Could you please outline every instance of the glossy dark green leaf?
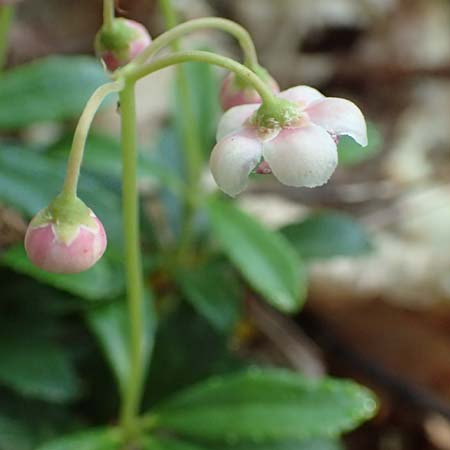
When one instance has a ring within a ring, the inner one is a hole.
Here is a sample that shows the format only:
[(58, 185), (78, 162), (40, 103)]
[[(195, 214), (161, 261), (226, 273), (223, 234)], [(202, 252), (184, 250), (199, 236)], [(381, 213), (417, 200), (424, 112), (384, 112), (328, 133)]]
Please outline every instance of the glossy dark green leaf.
[(339, 142), (338, 148), (339, 160), (339, 164), (351, 166), (374, 157), (379, 152), (382, 150), (383, 139), (381, 133), (373, 123), (368, 122), (367, 126), (368, 142), (367, 147), (362, 147), (351, 138), (347, 136), (341, 136)]
[[(0, 384), (14, 390), (22, 396), (59, 403), (70, 401), (76, 398), (80, 393), (80, 384), (73, 367), (67, 355), (57, 342), (46, 335), (47, 330), (32, 326), (20, 320), (16, 323), (2, 323), (0, 333)], [(45, 322), (41, 325), (45, 328)]]
[[(114, 374), (121, 390), (125, 390), (130, 376), (130, 364), (129, 337), (128, 333), (129, 325), (129, 319), (127, 310), (126, 299), (121, 301), (117, 301), (100, 306), (87, 311), (87, 320), (89, 325), (99, 342)], [(153, 347), (156, 324), (155, 313), (153, 307), (153, 301), (149, 292), (147, 292), (145, 298), (145, 302), (143, 306), (145, 310), (141, 316), (144, 321), (143, 326), (145, 336), (143, 349), (144, 357), (144, 365), (147, 369)]]
[(178, 280), (187, 301), (215, 327), (218, 331), (225, 332), (231, 332), (239, 316), (240, 308), (243, 292), (239, 287), (239, 282), (234, 275), (225, 264), (208, 262), (210, 263), (180, 272), (178, 276)]
[(83, 109), (87, 100), (96, 88), (108, 80), (99, 62), (93, 58), (82, 56), (53, 56), (23, 65), (4, 74), (0, 86), (0, 129), (16, 129), (37, 122), (68, 119), (77, 117)]
[(317, 213), (310, 216), (302, 222), (286, 226), (282, 231), (292, 245), (298, 252), (300, 256), (306, 259), (330, 258), (336, 256), (352, 256), (366, 253), (371, 250), (370, 238), (366, 230), (354, 219), (349, 215), (343, 213), (330, 211)]
[(273, 370), (254, 370), (227, 376), (213, 378), (175, 395), (156, 409), (153, 419), (157, 426), (194, 440), (235, 443), (250, 441), (255, 443), (272, 442), (301, 441), (307, 438), (323, 436), (331, 437), (350, 430), (371, 417), (376, 412), (376, 402), (369, 391), (353, 382), (329, 379), (317, 380), (306, 379), (297, 373)]
[(279, 233), (266, 228), (256, 220), (234, 206), (230, 202), (220, 201), (215, 199), (209, 201), (208, 208), (213, 234), (220, 243), (223, 250), (242, 273), (248, 282), (270, 303), (277, 308), (285, 312), (292, 312), (298, 310), (304, 302), (306, 294), (306, 278), (305, 269), (300, 259), (288, 241)]
[(29, 260), (22, 244), (9, 249), (0, 255), (0, 263), (20, 273), (28, 275), (37, 280), (68, 292), (88, 300), (98, 300), (115, 297), (124, 291), (124, 280), (122, 271), (122, 267), (112, 263), (108, 258), (104, 257), (90, 269), (84, 272), (73, 274), (55, 274), (44, 271), (34, 266)]
[(52, 440), (39, 446), (37, 450), (119, 450), (121, 447), (121, 433), (115, 429), (102, 428), (93, 430), (76, 433)]

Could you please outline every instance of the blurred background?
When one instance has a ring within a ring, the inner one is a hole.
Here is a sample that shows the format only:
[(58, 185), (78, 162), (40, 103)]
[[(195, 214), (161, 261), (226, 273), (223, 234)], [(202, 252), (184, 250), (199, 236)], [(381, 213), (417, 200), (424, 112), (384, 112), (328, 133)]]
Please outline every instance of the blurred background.
[[(284, 88), (301, 84), (313, 85), (328, 96), (346, 97), (360, 106), (369, 122), (369, 147), (363, 150), (345, 140), (340, 149), (340, 166), (329, 184), (319, 189), (289, 189), (277, 183), (272, 177), (258, 178), (238, 200), (240, 206), (275, 229), (307, 217), (313, 211), (329, 208), (336, 212), (325, 221), (308, 223), (303, 238), (311, 277), (307, 305), (298, 317), (286, 318), (249, 299), (245, 317), (237, 327), (234, 344), (239, 354), (290, 366), (313, 376), (326, 372), (337, 376), (350, 377), (369, 385), (381, 398), (381, 410), (377, 418), (344, 439), (349, 449), (412, 450), (450, 450), (450, 1), (441, 0), (173, 0), (183, 19), (214, 15), (232, 19), (246, 27), (254, 38), (261, 62)], [(101, 1), (88, 0), (25, 0), (19, 5), (11, 33), (11, 44), (7, 64), (10, 69), (49, 55), (92, 55), (92, 40), (101, 23)], [(151, 152), (161, 136), (170, 119), (173, 106), (172, 84), (174, 72), (170, 68), (143, 81), (138, 88), (139, 136), (144, 152)], [(22, 190), (9, 184), (12, 176), (22, 186), (19, 173), (6, 151), (0, 161), (0, 245), (2, 253), (20, 243), (26, 230), (27, 211), (41, 206), (38, 201), (16, 201)], [(55, 155), (74, 123), (73, 119), (38, 121), (11, 128), (5, 125), (12, 110), (21, 107), (7, 102), (0, 86), (0, 121), (3, 139), (43, 147), (53, 145)], [(46, 289), (27, 284), (18, 263), (8, 261), (0, 271), (0, 294), (4, 311), (15, 310), (15, 299), (24, 297), (21, 308), (34, 308), (33, 298), (48, 297)], [(120, 0), (122, 14), (146, 24), (154, 37), (165, 29), (156, 2), (149, 0)], [(235, 57), (241, 57), (235, 42), (218, 32), (198, 33), (184, 41), (186, 47), (214, 49)], [(217, 123), (219, 113), (215, 92), (225, 72), (213, 70), (213, 87), (199, 86), (194, 95), (210, 106), (208, 121)], [(108, 139), (119, 136), (116, 105), (110, 103), (95, 121), (95, 131)], [(0, 383), (5, 391), (0, 403), (9, 401), (16, 382), (2, 376), (3, 352), (15, 348), (11, 344), (0, 344)], [(308, 233), (322, 233), (327, 245), (308, 247)], [(69, 320), (68, 340), (84, 341)], [(152, 199), (152, 180), (143, 180), (143, 191)], [(46, 306), (54, 314), (65, 314), (56, 301)], [(150, 215), (159, 219), (157, 207), (149, 205)], [(214, 129), (215, 123), (199, 123), (200, 128)], [(48, 173), (36, 181), (43, 185), (52, 174)], [(0, 436), (8, 428), (0, 419)], [(358, 226), (345, 222), (350, 215)], [(205, 186), (212, 184), (205, 173)], [(75, 409), (87, 408), (82, 401)], [(27, 327), (35, 324), (30, 315)], [(81, 355), (70, 355), (72, 361)]]

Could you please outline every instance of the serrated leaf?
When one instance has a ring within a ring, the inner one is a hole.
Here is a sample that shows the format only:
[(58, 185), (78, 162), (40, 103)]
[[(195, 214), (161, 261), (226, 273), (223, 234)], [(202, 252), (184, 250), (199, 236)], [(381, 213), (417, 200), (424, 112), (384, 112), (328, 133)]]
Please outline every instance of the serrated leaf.
[(350, 216), (343, 213), (330, 211), (317, 213), (310, 216), (302, 222), (289, 225), (281, 230), (286, 237), (302, 258), (309, 259), (330, 258), (336, 256), (353, 256), (366, 253), (371, 250), (370, 237), (364, 228), (354, 219)]
[(38, 447), (38, 450), (119, 450), (121, 446), (121, 434), (118, 430), (110, 428), (102, 428), (73, 434), (52, 440)]
[(292, 312), (298, 310), (303, 304), (306, 294), (306, 276), (305, 269), (299, 257), (289, 243), (280, 233), (266, 229), (262, 224), (234, 206), (229, 202), (214, 200), (209, 201), (207, 206), (212, 227), (212, 232), (219, 241), (223, 250), (242, 273), (248, 282), (272, 305), (284, 312)]
[[(130, 364), (129, 337), (128, 333), (129, 325), (129, 320), (126, 302), (124, 298), (122, 301), (116, 301), (96, 308), (88, 311), (86, 316), (89, 325), (99, 342), (114, 374), (121, 390), (124, 391), (130, 378)], [(144, 333), (143, 352), (144, 366), (146, 371), (150, 360), (150, 356), (153, 348), (156, 325), (155, 313), (153, 307), (153, 302), (151, 294), (147, 291), (143, 308), (145, 309), (141, 316), (145, 322), (143, 326)]]
[(309, 380), (296, 373), (280, 370), (253, 370), (244, 373), (214, 378), (177, 394), (156, 409), (153, 419), (156, 426), (195, 440), (235, 443), (242, 441), (271, 442), (301, 441), (307, 438), (323, 436), (335, 436), (352, 429), (375, 414), (376, 403), (371, 393), (366, 389), (352, 382), (329, 379), (319, 380)]
[(345, 135), (340, 137), (338, 146), (339, 164), (351, 166), (374, 157), (382, 148), (382, 135), (375, 125), (369, 121), (367, 124), (368, 146), (362, 147), (351, 138)]
[(231, 332), (238, 318), (241, 302), (239, 286), (239, 282), (233, 276), (224, 264), (210, 262), (206, 265), (182, 271), (178, 274), (177, 278), (187, 301), (216, 328), (219, 332)]
[(19, 67), (4, 74), (0, 86), (0, 129), (17, 129), (36, 122), (68, 119), (77, 117), (82, 111), (86, 102), (95, 89), (108, 80), (99, 62), (94, 58), (83, 56), (52, 56)]
[(9, 249), (0, 255), (0, 263), (18, 272), (32, 277), (37, 280), (68, 292), (88, 300), (99, 300), (107, 298), (115, 297), (124, 291), (124, 281), (121, 267), (114, 264), (110, 261), (105, 256), (89, 270), (75, 274), (56, 274), (47, 272), (40, 269), (33, 265), (29, 260), (22, 244)]
[(41, 331), (36, 327), (28, 327), (20, 322), (16, 324), (2, 324), (0, 335), (0, 384), (7, 386), (23, 396), (58, 403), (65, 402), (75, 399), (80, 393), (81, 386), (70, 361), (64, 351), (56, 342), (45, 335), (46, 330)]

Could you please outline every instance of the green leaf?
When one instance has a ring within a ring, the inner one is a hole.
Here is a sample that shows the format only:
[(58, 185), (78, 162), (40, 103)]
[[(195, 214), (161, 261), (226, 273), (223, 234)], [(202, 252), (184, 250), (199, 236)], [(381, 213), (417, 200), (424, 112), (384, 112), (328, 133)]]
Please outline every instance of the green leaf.
[(362, 226), (350, 216), (346, 214), (338, 212), (320, 212), (312, 215), (300, 223), (289, 225), (282, 229), (282, 232), (298, 252), (301, 257), (308, 259), (330, 258), (336, 256), (353, 256), (366, 253), (372, 249), (368, 234)]
[[(119, 179), (122, 173), (121, 150), (121, 146), (119, 140), (110, 136), (92, 133), (90, 133), (86, 143), (85, 154), (83, 160), (83, 167), (96, 173), (97, 174), (111, 178)], [(137, 167), (138, 175), (141, 180), (155, 181), (169, 187), (176, 192), (181, 191), (181, 184), (177, 178), (165, 167), (155, 160), (150, 149), (139, 149)], [(65, 137), (52, 145), (48, 152), (48, 155), (58, 160), (66, 162), (70, 151), (72, 139), (72, 135)]]
[(257, 443), (253, 442), (245, 442), (240, 444), (232, 443), (222, 443), (219, 445), (212, 444), (209, 442), (196, 442), (194, 443), (169, 437), (160, 437), (148, 436), (143, 439), (142, 450), (344, 450), (340, 442), (337, 440), (322, 438), (309, 439), (296, 442)]
[[(153, 353), (148, 377), (148, 386), (157, 386), (157, 389), (147, 389), (144, 404), (151, 405), (190, 385), (213, 375), (226, 373), (242, 368), (243, 364), (236, 360), (235, 355), (230, 353), (227, 336), (216, 331), (204, 317), (196, 313), (187, 302), (182, 302), (170, 311), (163, 314), (159, 321), (157, 333), (155, 340), (158, 344), (155, 348)], [(170, 300), (166, 300), (165, 305)]]
[(220, 242), (225, 253), (240, 270), (248, 282), (274, 306), (285, 312), (294, 312), (303, 304), (306, 294), (306, 276), (304, 266), (294, 250), (289, 243), (280, 233), (266, 229), (263, 225), (234, 206), (229, 202), (210, 200), (208, 204), (208, 209), (214, 235)]
[[(214, 68), (207, 64), (196, 62), (185, 63), (182, 68), (187, 84), (186, 92), (189, 97), (201, 148), (206, 157), (209, 153), (214, 143), (218, 118), (220, 114), (219, 95), (220, 85)], [(175, 96), (176, 104), (174, 108), (176, 126), (180, 137), (183, 137), (183, 125), (191, 126), (194, 124), (186, 124), (187, 119), (183, 114), (183, 110), (180, 99), (183, 93), (180, 86), (184, 81), (179, 81), (175, 90)]]
[(368, 121), (367, 125), (368, 143), (367, 147), (362, 147), (351, 138), (348, 136), (341, 136), (339, 139), (338, 149), (339, 159), (339, 164), (351, 166), (374, 157), (377, 153), (381, 151), (383, 142), (382, 136), (380, 132), (374, 124)]
[(333, 437), (352, 429), (363, 421), (372, 417), (376, 410), (376, 403), (370, 391), (352, 382), (328, 379), (320, 380), (307, 379), (298, 374), (282, 370), (253, 370), (244, 373), (210, 379), (176, 395), (157, 408), (153, 419), (156, 426), (196, 440), (235, 443), (242, 441), (252, 441), (256, 443), (273, 442), (300, 441), (309, 438), (322, 436)]
[(42, 282), (89, 300), (100, 300), (104, 298), (116, 297), (123, 292), (124, 286), (123, 274), (120, 266), (115, 265), (104, 256), (100, 261), (87, 271), (75, 274), (56, 274), (47, 272), (40, 269), (33, 265), (29, 260), (22, 244), (9, 249), (0, 256), (0, 263), (20, 273), (28, 275)]
[[(99, 342), (114, 374), (121, 390), (125, 391), (130, 375), (129, 342), (128, 332), (129, 322), (126, 300), (116, 301), (87, 311), (87, 320), (89, 325)], [(145, 311), (141, 316), (145, 322), (143, 325), (145, 336), (143, 349), (144, 355), (144, 367), (148, 367), (153, 346), (156, 327), (155, 313), (153, 309), (153, 302), (150, 292), (146, 292), (144, 307)]]
[(0, 84), (0, 129), (17, 129), (37, 122), (68, 119), (77, 117), (83, 109), (86, 102), (95, 89), (108, 80), (99, 62), (94, 58), (82, 56), (71, 57), (53, 56), (24, 65), (5, 73)]
[(186, 298), (197, 311), (202, 315), (220, 332), (231, 332), (239, 316), (241, 303), (241, 299), (243, 292), (239, 288), (239, 283), (226, 265), (218, 263), (213, 263), (209, 262), (207, 265), (196, 267), (191, 270), (186, 270), (178, 274), (178, 281)]
[(24, 424), (17, 420), (4, 416), (0, 415), (0, 448), (3, 450), (29, 450), (32, 446), (32, 440), (30, 436), (30, 431)]
[[(56, 161), (44, 154), (14, 146), (2, 144), (0, 151), (0, 201), (12, 206), (30, 216), (34, 216), (38, 211), (49, 204), (61, 190), (66, 169), (66, 163), (62, 161)], [(109, 247), (121, 247), (121, 234), (122, 226), (120, 214), (121, 208), (120, 198), (117, 192), (108, 189), (94, 177), (82, 173), (79, 185), (79, 195), (102, 221), (108, 234)]]
[(2, 389), (0, 392), (0, 448), (3, 450), (35, 450), (39, 444), (64, 433), (69, 433), (77, 427), (81, 427), (79, 421), (69, 413), (67, 408), (63, 407), (62, 405), (24, 398), (14, 394), (11, 390)]
[(58, 403), (65, 402), (75, 399), (80, 393), (80, 383), (70, 362), (64, 351), (56, 342), (45, 335), (46, 330), (42, 330), (25, 322), (20, 321), (16, 323), (3, 323), (0, 332), (0, 384), (9, 387), (23, 396)]
[(102, 428), (73, 434), (61, 437), (39, 446), (37, 450), (119, 450), (121, 447), (121, 434), (118, 430), (110, 428)]
[(345, 450), (339, 441), (340, 440), (327, 438), (314, 438), (293, 442), (262, 443), (246, 442), (241, 444), (225, 446), (223, 444), (219, 447), (213, 446), (211, 450)]
[(143, 441), (142, 446), (142, 450), (208, 450), (208, 447), (201, 446), (172, 438), (168, 437), (159, 437), (147, 436)]

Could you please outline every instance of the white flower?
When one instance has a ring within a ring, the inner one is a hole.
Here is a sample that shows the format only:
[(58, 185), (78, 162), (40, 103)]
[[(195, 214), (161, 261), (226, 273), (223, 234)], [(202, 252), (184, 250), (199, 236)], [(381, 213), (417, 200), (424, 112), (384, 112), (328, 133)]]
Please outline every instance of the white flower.
[(273, 173), (280, 182), (286, 185), (300, 187), (317, 187), (326, 183), (336, 168), (338, 160), (337, 149), (337, 136), (347, 135), (363, 146), (367, 146), (367, 133), (365, 119), (359, 108), (353, 103), (345, 99), (326, 97), (315, 89), (307, 86), (298, 86), (279, 93), (278, 97), (294, 103), (297, 110), (294, 118), (281, 125), (276, 124), (272, 127), (263, 127), (258, 123), (257, 114), (260, 104), (249, 104), (233, 107), (224, 114), (219, 124), (217, 132), (217, 143), (211, 154), (210, 165), (213, 176), (219, 187), (230, 196), (235, 196), (245, 189), (249, 175), (254, 169), (259, 173)]

